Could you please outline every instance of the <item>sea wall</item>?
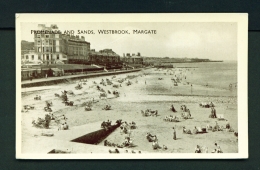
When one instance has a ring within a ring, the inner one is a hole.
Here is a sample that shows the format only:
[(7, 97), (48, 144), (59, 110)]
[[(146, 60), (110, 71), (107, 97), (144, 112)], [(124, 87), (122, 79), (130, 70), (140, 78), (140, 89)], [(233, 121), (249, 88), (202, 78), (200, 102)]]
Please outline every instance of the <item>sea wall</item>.
[(83, 75), (77, 75), (69, 76), (59, 77), (55, 77), (55, 79), (35, 79), (32, 81), (22, 82), (22, 88), (26, 88), (30, 87), (41, 86), (53, 85), (63, 83), (67, 83), (73, 80), (88, 78), (104, 76), (114, 75), (128, 73), (140, 71), (142, 69), (134, 69), (132, 70), (127, 70), (112, 72), (110, 72), (94, 73)]

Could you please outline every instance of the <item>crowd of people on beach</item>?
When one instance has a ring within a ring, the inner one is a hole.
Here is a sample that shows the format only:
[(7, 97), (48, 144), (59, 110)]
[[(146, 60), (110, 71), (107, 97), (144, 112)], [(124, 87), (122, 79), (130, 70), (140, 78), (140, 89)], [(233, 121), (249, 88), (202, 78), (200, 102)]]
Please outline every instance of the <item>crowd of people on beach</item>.
[[(125, 136), (123, 144), (117, 144), (111, 141), (104, 140), (104, 146), (118, 147), (114, 150), (109, 150), (109, 153), (119, 153), (119, 150), (117, 148), (129, 147), (133, 146), (133, 138), (131, 137), (131, 131), (137, 128), (136, 123), (133, 121), (129, 123), (125, 121), (120, 123), (120, 133), (128, 135), (128, 136)], [(93, 84), (96, 88), (96, 90), (101, 91), (105, 94), (106, 100), (108, 94), (118, 95), (116, 97), (120, 97), (118, 90), (105, 90), (100, 86), (109, 86), (112, 88), (117, 88), (122, 87), (123, 82), (125, 82), (125, 86), (129, 86), (133, 84), (134, 81), (130, 81), (128, 78), (116, 80), (116, 76), (114, 76), (110, 79), (101, 79), (99, 85), (93, 82)], [(226, 129), (229, 132), (234, 132), (235, 136), (238, 136), (238, 132), (235, 132), (228, 121), (225, 126), (220, 126), (216, 120), (216, 124), (212, 126), (208, 125), (204, 127), (199, 127), (195, 125), (193, 130), (188, 129), (184, 126), (182, 126), (182, 130), (183, 134), (188, 134), (193, 135), (203, 133), (207, 133), (211, 130), (213, 132), (222, 131)], [(189, 119), (193, 119), (190, 109), (186, 105), (182, 104), (180, 108), (180, 117), (177, 115), (168, 115), (162, 118), (166, 123), (173, 122), (177, 123)], [(159, 141), (156, 135), (152, 135), (151, 133), (147, 133), (146, 136), (147, 141), (152, 143), (151, 148), (155, 150), (159, 149), (164, 150), (170, 149), (164, 144), (161, 146), (159, 145)], [(207, 103), (199, 103), (200, 108), (211, 108), (209, 118), (216, 119), (220, 117), (217, 115), (215, 103), (214, 105), (212, 101)], [(158, 110), (145, 109), (147, 110), (142, 111), (143, 116), (158, 116)], [(64, 90), (61, 95), (55, 93), (55, 96), (61, 98), (64, 103), (68, 102), (68, 91)], [(208, 153), (208, 148), (203, 146), (198, 145), (195, 149), (195, 153)], [(58, 124), (58, 130), (69, 130), (69, 126), (66, 120)], [(111, 126), (111, 120), (101, 122), (101, 128), (105, 129), (109, 129)], [(177, 137), (177, 130), (176, 126), (172, 128), (172, 141), (179, 140), (181, 139)], [(224, 153), (218, 143), (215, 142), (215, 149), (210, 153)], [(85, 87), (82, 83), (78, 83), (75, 90), (79, 90)], [(172, 103), (170, 110), (174, 113), (179, 113)], [(52, 103), (46, 102), (46, 107), (47, 111), (50, 111)], [(111, 110), (111, 105), (107, 104), (101, 110)], [(176, 82), (180, 82), (183, 80), (179, 74), (175, 80)], [(58, 120), (57, 115), (56, 117), (50, 112), (51, 120)], [(41, 96), (36, 95), (35, 100), (41, 100)], [(143, 79), (144, 85), (148, 85), (147, 79)], [(173, 71), (169, 74), (175, 75)], [(137, 77), (136, 79), (135, 83), (138, 83)], [(99, 99), (102, 100), (100, 93)], [(87, 81), (84, 81), (86, 86)], [(186, 81), (186, 74), (184, 78)], [(119, 85), (115, 87), (113, 85)], [(137, 152), (141, 154), (141, 151)], [(160, 80), (165, 80), (161, 78)], [(118, 84), (114, 83), (117, 82)]]

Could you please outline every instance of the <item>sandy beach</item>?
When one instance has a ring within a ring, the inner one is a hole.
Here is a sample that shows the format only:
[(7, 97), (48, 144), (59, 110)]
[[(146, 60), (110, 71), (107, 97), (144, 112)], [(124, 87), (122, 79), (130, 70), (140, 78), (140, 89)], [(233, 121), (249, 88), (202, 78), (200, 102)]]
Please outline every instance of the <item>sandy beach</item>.
[[(27, 112), (21, 112), (22, 122), (22, 153), (29, 153), (33, 152), (32, 145), (37, 145), (36, 140), (48, 141), (48, 145), (53, 145), (55, 141), (51, 142), (51, 138), (40, 136), (41, 132), (52, 132), (54, 136), (59, 135), (58, 126), (53, 120), (49, 129), (39, 129), (32, 126), (32, 121), (39, 117), (43, 118), (46, 113), (43, 109), (47, 100), (53, 103), (52, 109), (55, 116), (64, 115), (68, 118), (67, 122), (71, 130), (87, 125), (100, 126), (101, 121), (112, 120), (114, 124), (116, 120), (121, 119), (128, 122), (134, 121), (138, 128), (131, 131), (131, 137), (136, 146), (130, 149), (149, 152), (164, 153), (194, 153), (195, 149), (197, 145), (208, 147), (209, 153), (215, 148), (214, 143), (217, 142), (221, 147), (224, 153), (238, 153), (238, 142), (233, 133), (225, 130), (216, 132), (208, 131), (208, 133), (198, 134), (183, 134), (182, 130), (183, 126), (193, 131), (194, 127), (205, 127), (208, 125), (214, 126), (217, 120), (210, 118), (211, 108), (203, 108), (198, 105), (202, 102), (214, 102), (217, 115), (222, 113), (225, 119), (229, 122), (232, 128), (236, 131), (238, 130), (237, 105), (237, 100), (236, 91), (231, 91), (226, 88), (216, 87), (193, 83), (196, 75), (196, 69), (190, 70), (185, 69), (186, 75), (182, 82), (175, 86), (172, 80), (174, 74), (170, 74), (169, 70), (159, 70), (152, 68), (138, 72), (120, 75), (116, 75), (116, 78), (112, 79), (112, 76), (108, 76), (93, 78), (89, 78), (81, 90), (76, 90), (75, 87), (79, 82), (79, 80), (53, 86), (45, 88), (49, 86), (22, 89), (22, 101), (21, 105), (31, 105), (36, 108)], [(179, 122), (168, 122), (163, 120), (165, 116), (173, 115), (181, 117), (180, 105), (186, 105), (190, 110), (193, 119), (183, 119)], [(110, 85), (103, 86), (98, 83), (103, 79), (110, 79), (115, 84), (120, 84), (116, 81), (121, 78), (126, 78), (130, 75), (135, 75), (135, 78), (127, 79), (133, 83), (127, 87), (126, 81), (122, 83), (122, 87), (115, 88)], [(62, 102), (60, 98), (54, 96), (55, 93), (60, 94), (65, 90), (72, 90), (75, 95), (68, 95), (69, 100), (74, 102), (74, 106), (65, 106)], [(121, 134), (119, 127), (105, 139), (119, 144), (124, 142), (126, 134)], [(152, 143), (148, 142), (145, 136), (148, 132), (157, 136), (160, 147), (164, 145), (169, 149), (165, 150), (160, 149), (154, 150), (152, 147)], [(115, 98), (113, 94), (108, 94), (107, 99), (99, 98), (100, 91), (98, 91), (93, 81), (97, 82), (106, 92), (116, 90), (120, 93), (120, 97)], [(141, 111), (147, 109), (158, 110), (158, 116), (150, 116), (146, 117), (142, 116)], [(94, 104), (91, 111), (85, 111), (84, 107), (82, 103), (93, 99), (99, 102)], [(113, 109), (106, 111), (101, 109), (107, 104), (111, 105)], [(79, 148), (77, 152), (86, 153), (94, 152), (89, 150)], [(176, 130), (177, 140), (173, 140), (173, 126)], [(217, 121), (220, 126), (226, 126), (227, 121)], [(169, 107), (173, 104), (177, 112), (172, 112)], [(34, 100), (35, 95), (40, 95), (42, 100)], [(175, 74), (177, 74), (180, 69), (175, 69)], [(70, 129), (65, 133), (70, 136)], [(97, 145), (104, 146), (103, 141)], [(64, 137), (64, 142), (68, 142)], [(162, 77), (162, 80), (157, 79)]]

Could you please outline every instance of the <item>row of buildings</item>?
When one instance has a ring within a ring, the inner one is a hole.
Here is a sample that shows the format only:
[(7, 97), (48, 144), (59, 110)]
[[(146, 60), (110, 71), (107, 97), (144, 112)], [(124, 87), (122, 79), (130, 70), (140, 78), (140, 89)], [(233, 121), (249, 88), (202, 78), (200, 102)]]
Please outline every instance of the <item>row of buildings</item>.
[(122, 60), (124, 63), (135, 64), (143, 64), (143, 58), (139, 52), (138, 51), (137, 56), (134, 52), (132, 55), (130, 53), (126, 53), (126, 56), (124, 52), (122, 59)]
[(53, 33), (47, 34), (34, 34), (34, 42), (30, 42), (22, 41), (22, 53), (21, 51), (22, 59), (23, 63), (29, 62), (45, 64), (61, 64), (65, 63), (74, 64), (90, 64), (109, 65), (113, 65), (122, 64), (125, 62), (129, 64), (142, 64), (142, 58), (140, 53), (130, 55), (129, 52), (120, 59), (120, 55), (116, 54), (112, 49), (106, 49), (98, 51), (90, 48), (90, 43), (86, 41), (84, 36), (78, 36), (62, 34), (58, 33), (54, 34), (59, 31), (57, 25), (52, 25), (48, 27), (44, 24), (38, 24), (38, 30), (42, 30), (51, 32)]

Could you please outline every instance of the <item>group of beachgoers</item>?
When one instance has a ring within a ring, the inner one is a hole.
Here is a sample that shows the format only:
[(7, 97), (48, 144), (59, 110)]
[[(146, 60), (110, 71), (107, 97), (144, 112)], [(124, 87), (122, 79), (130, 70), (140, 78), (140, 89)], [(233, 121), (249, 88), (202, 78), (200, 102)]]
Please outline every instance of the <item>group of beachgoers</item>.
[[(156, 135), (152, 135), (149, 133), (147, 133), (146, 137), (149, 142), (152, 142), (152, 148), (153, 150), (160, 149), (166, 150), (168, 149), (166, 145), (160, 146), (159, 143), (158, 139)], [(187, 134), (191, 134), (206, 133), (209, 128), (210, 130), (210, 126), (209, 126), (205, 128), (195, 127), (192, 131), (183, 126), (183, 133)], [(129, 134), (130, 130), (136, 128), (136, 126), (135, 122), (132, 122), (128, 124), (127, 122), (122, 122), (121, 126), (120, 124), (121, 133)], [(216, 110), (214, 105), (212, 102), (208, 104), (201, 103), (200, 106), (203, 107), (210, 107), (211, 109), (211, 113), (209, 117), (212, 118), (217, 118)], [(188, 109), (186, 105), (182, 105), (181, 108), (182, 113), (182, 117), (187, 118), (191, 118), (191, 114), (189, 109)], [(122, 145), (115, 145), (121, 148), (121, 146), (125, 147), (126, 146), (131, 146), (132, 142), (130, 135), (126, 137)], [(111, 121), (107, 120), (109, 121), (103, 121), (101, 125), (101, 128), (108, 129), (111, 125)], [(65, 122), (59, 125), (58, 130), (67, 130), (69, 129), (69, 125)], [(197, 145), (196, 150), (195, 148), (195, 153), (208, 153), (208, 151), (204, 151), (204, 147)], [(223, 153), (223, 152), (219, 145), (215, 142), (215, 146), (216, 148), (210, 153)], [(216, 125), (212, 127), (212, 131), (221, 131), (222, 127), (219, 126), (217, 122), (216, 121)], [(167, 122), (168, 121), (176, 120), (176, 122), (179, 122), (179, 120), (177, 121), (177, 116), (173, 117), (169, 116), (164, 118)], [(177, 140), (177, 138), (176, 127), (173, 127), (172, 138), (173, 140)], [(114, 144), (113, 143), (106, 140), (105, 145), (106, 146), (113, 146)], [(63, 91), (61, 97), (64, 101), (67, 101), (62, 98), (62, 96), (66, 96), (66, 100), (67, 98), (67, 91)], [(104, 108), (101, 109), (105, 110), (110, 110), (111, 106), (107, 104)], [(232, 130), (232, 129), (229, 122), (227, 122), (226, 127), (226, 129)], [(110, 153), (119, 153), (119, 149), (115, 149), (115, 151), (109, 150)], [(112, 79), (115, 78), (114, 76), (111, 80), (107, 79), (107, 84), (111, 85)], [(171, 108), (172, 112), (177, 112), (173, 105), (171, 105)], [(127, 87), (133, 83), (128, 80), (126, 83)], [(47, 108), (50, 108), (51, 104), (47, 102), (46, 105)], [(117, 90), (112, 93), (115, 95), (120, 93)], [(35, 100), (39, 100), (40, 96), (36, 96)], [(100, 84), (106, 83), (105, 82), (102, 78), (102, 80)], [(81, 87), (82, 89), (82, 85), (81, 83), (76, 87)], [(157, 117), (157, 110), (153, 112), (155, 112)], [(145, 84), (146, 86), (147, 82), (145, 79)], [(112, 92), (108, 91), (109, 95)], [(97, 84), (97, 88), (100, 89), (98, 85)], [(151, 112), (151, 109), (147, 111)], [(136, 83), (138, 82), (136, 79)], [(185, 114), (183, 113), (187, 113), (187, 115)], [(121, 87), (121, 82), (120, 85)], [(94, 97), (93, 100), (94, 102)]]
[[(208, 147), (197, 145), (195, 149), (195, 153), (208, 153)], [(223, 153), (222, 149), (221, 149), (220, 145), (216, 144), (218, 143), (216, 142), (213, 144), (215, 145), (215, 149), (212, 150), (211, 153)]]
[(67, 122), (65, 122), (61, 124), (60, 125), (58, 129), (59, 130), (68, 130), (69, 128), (69, 124), (68, 126)]

